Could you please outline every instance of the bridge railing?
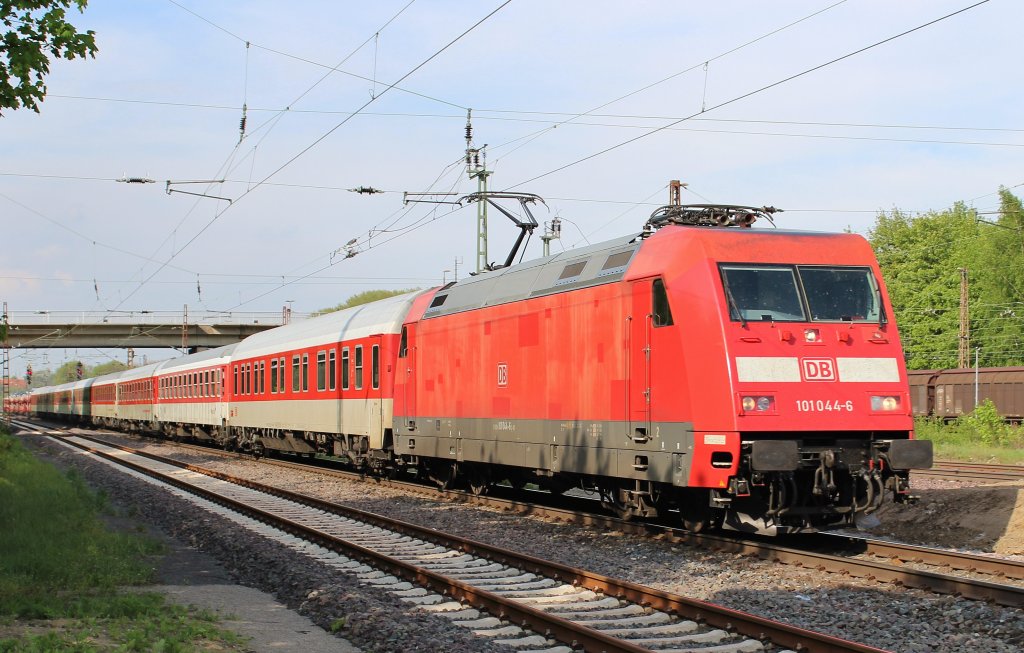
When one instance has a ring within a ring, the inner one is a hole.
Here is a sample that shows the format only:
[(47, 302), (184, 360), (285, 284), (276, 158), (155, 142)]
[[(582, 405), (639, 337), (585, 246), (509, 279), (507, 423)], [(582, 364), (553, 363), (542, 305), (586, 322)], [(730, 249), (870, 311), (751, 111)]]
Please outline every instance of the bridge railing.
[[(9, 324), (16, 325), (61, 324), (100, 324), (153, 325), (184, 324), (184, 314), (180, 311), (81, 311), (38, 310), (34, 311), (9, 311)], [(243, 324), (262, 324), (279, 325), (284, 323), (281, 311), (253, 312), (233, 312), (188, 310), (188, 324), (216, 324), (220, 325)], [(308, 318), (310, 314), (293, 312), (289, 320), (293, 322)]]

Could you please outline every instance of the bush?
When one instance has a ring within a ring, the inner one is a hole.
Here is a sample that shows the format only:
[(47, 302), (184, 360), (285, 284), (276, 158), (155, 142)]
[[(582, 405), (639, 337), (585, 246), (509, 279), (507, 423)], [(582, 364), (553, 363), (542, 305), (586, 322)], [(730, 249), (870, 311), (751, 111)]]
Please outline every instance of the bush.
[(957, 420), (957, 424), (972, 430), (978, 439), (985, 444), (1005, 446), (1009, 445), (1014, 435), (1013, 428), (1007, 424), (999, 413), (992, 399), (986, 399), (970, 413), (962, 416)]

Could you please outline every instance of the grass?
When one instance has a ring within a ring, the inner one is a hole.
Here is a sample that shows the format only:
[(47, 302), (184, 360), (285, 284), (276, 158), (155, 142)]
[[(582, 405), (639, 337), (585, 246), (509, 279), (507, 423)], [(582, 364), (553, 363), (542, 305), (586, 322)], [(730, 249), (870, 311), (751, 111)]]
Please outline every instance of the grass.
[(35, 458), (10, 436), (0, 432), (0, 607), (0, 653), (19, 651), (147, 651), (242, 650), (239, 636), (219, 629), (214, 615), (167, 604), (161, 594), (124, 588), (143, 585), (152, 580), (152, 558), (161, 552), (162, 545), (137, 533), (108, 531), (101, 517), (110, 510), (105, 496), (91, 491), (74, 471), (66, 474)]
[(936, 460), (947, 460), (1007, 464), (1024, 464), (1024, 427), (1009, 425), (1002, 421), (991, 402), (987, 401), (973, 411), (948, 424), (936, 419), (917, 419), (915, 425), (915, 435), (919, 438), (931, 440), (934, 444)]

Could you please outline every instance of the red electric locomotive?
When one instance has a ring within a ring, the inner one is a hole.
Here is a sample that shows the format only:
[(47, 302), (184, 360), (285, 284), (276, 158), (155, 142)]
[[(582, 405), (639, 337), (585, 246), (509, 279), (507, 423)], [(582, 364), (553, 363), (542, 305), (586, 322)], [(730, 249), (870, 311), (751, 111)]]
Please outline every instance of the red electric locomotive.
[[(889, 492), (898, 502), (909, 499), (908, 470), (931, 467), (931, 442), (915, 440), (903, 355), (878, 266), (867, 242), (857, 235), (748, 229), (757, 216), (770, 218), (775, 209), (711, 205), (671, 206), (657, 210), (641, 234), (516, 265), (507, 264), (457, 283), (359, 306), (250, 337), (236, 346), (87, 381), (93, 391), (70, 384), (33, 392), (32, 412), (67, 419), (86, 419), (208, 439), (252, 451), (330, 452), (372, 472), (411, 469), (443, 486), (460, 482), (481, 493), (497, 482), (536, 483), (557, 493), (576, 487), (598, 493), (604, 503), (624, 517), (676, 518), (693, 531), (714, 525), (775, 534), (847, 524), (877, 508)], [(536, 222), (517, 223), (527, 233)]]
[(649, 517), (678, 511), (684, 524), (695, 531), (713, 524), (749, 531), (790, 532), (848, 522), (877, 508), (888, 490), (898, 502), (909, 498), (908, 470), (931, 466), (931, 442), (914, 440), (903, 355), (877, 263), (867, 242), (857, 235), (743, 229), (774, 210), (703, 205), (666, 207), (656, 212), (642, 234), (483, 274), (419, 297), (403, 325), (395, 378), (394, 451), (400, 461), (416, 464), (442, 483), (462, 477), (478, 492), (503, 478), (517, 484), (535, 480), (558, 492), (576, 486), (596, 492), (621, 515)]

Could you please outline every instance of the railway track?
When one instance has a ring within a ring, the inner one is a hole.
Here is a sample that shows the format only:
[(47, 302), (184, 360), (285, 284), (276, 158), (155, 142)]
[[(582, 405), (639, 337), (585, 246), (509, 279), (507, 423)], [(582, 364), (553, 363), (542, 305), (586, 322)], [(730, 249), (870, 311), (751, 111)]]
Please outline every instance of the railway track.
[(880, 649), (846, 641), (711, 604), (663, 592), (434, 531), (206, 470), (187, 464), (65, 433), (56, 440), (89, 452), (111, 464), (130, 468), (131, 474), (174, 487), (174, 492), (215, 512), (327, 564), (356, 575), (361, 583), (380, 587), (428, 611), (439, 613), (483, 636), (495, 637), (521, 650), (541, 650), (551, 653), (566, 653), (575, 650), (637, 653), (643, 651), (738, 653), (773, 650), (876, 652)]
[(1010, 481), (1024, 481), (1024, 465), (1009, 465), (936, 461), (932, 469), (926, 470), (914, 470), (912, 474), (956, 480), (983, 480), (991, 482)]
[[(721, 533), (695, 534), (668, 526), (643, 522), (629, 522), (599, 513), (596, 503), (561, 497), (567, 507), (537, 504), (519, 494), (513, 497), (483, 496), (451, 490), (440, 491), (436, 488), (411, 482), (377, 481), (436, 500), (439, 496), (449, 500), (537, 516), (555, 521), (584, 525), (638, 536), (659, 538), (668, 542), (757, 558), (944, 594), (950, 594), (1012, 607), (1024, 607), (1024, 563), (1007, 559), (858, 537), (847, 534), (830, 534), (804, 535), (786, 540), (774, 540)], [(250, 457), (200, 446), (178, 444), (208, 454), (244, 458)], [(276, 459), (263, 459), (267, 463), (311, 471), (310, 465)], [(316, 472), (357, 479), (359, 474), (347, 471), (317, 467)], [(550, 500), (550, 495), (544, 493), (542, 498)]]

